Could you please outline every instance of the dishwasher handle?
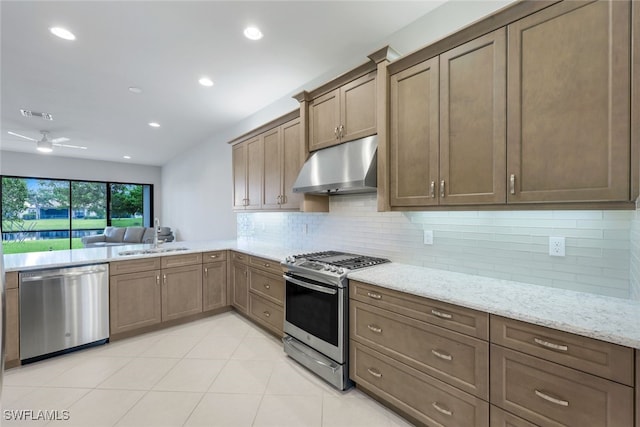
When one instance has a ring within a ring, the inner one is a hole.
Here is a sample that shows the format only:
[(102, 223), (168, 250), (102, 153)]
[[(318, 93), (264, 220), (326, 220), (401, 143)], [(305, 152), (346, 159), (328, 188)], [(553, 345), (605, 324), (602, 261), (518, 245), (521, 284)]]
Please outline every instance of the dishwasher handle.
[(69, 271), (65, 272), (60, 270), (54, 270), (50, 272), (44, 272), (39, 275), (29, 276), (23, 275), (20, 279), (21, 283), (40, 281), (47, 279), (56, 279), (73, 278), (91, 274), (101, 273), (105, 273), (109, 270), (103, 267), (100, 268), (88, 269), (80, 271)]

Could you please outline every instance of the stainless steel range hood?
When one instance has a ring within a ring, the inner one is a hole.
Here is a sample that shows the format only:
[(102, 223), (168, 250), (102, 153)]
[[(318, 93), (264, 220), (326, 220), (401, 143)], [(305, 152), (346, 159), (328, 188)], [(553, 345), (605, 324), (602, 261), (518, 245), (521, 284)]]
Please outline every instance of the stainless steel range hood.
[(297, 193), (334, 194), (376, 192), (377, 183), (377, 135), (368, 137), (327, 148), (314, 152), (304, 164), (293, 187), (293, 191)]

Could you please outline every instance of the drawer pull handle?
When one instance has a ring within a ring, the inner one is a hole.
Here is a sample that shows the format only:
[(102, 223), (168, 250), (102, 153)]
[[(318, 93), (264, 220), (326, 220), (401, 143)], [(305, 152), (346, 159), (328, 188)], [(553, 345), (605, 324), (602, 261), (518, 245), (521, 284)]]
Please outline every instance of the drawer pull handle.
[(367, 368), (367, 371), (373, 376), (377, 378), (381, 378), (382, 376), (382, 374), (378, 371), (374, 369), (370, 368)]
[(452, 411), (442, 407), (438, 402), (433, 402), (432, 405), (434, 409), (443, 414), (448, 416), (452, 416), (453, 414), (453, 412)]
[(446, 319), (452, 319), (453, 316), (451, 314), (442, 312), (434, 309), (432, 309), (431, 312), (434, 315), (441, 318)]
[(266, 289), (270, 289), (270, 285), (268, 284), (263, 284), (264, 288)]
[(217, 255), (210, 255), (210, 258), (214, 259), (217, 258)]
[(565, 352), (568, 351), (568, 346), (559, 344), (552, 343), (538, 338), (534, 338), (534, 342), (539, 345), (545, 347), (555, 350), (561, 351)]
[(269, 268), (270, 266), (270, 264), (268, 263), (264, 263), (264, 267)]
[(367, 291), (367, 296), (369, 296), (371, 298), (379, 300), (383, 297), (379, 294), (368, 292)]
[(537, 396), (547, 401), (555, 404), (561, 406), (567, 407), (569, 406), (569, 402), (561, 399), (556, 398), (547, 394), (536, 389), (534, 391)]
[(368, 329), (375, 333), (376, 333), (380, 334), (382, 331), (382, 329), (373, 325), (367, 325)]
[(441, 359), (449, 361), (452, 361), (452, 355), (440, 352), (440, 351), (433, 349), (431, 351), (433, 355)]
[(271, 314), (269, 313), (271, 312), (265, 311), (262, 313), (266, 316), (264, 317), (270, 317)]

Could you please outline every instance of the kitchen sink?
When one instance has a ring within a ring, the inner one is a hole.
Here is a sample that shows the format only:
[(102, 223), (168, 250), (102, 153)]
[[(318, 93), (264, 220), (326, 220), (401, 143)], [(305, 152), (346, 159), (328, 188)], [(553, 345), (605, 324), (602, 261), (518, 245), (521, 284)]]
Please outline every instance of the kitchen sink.
[(161, 253), (174, 252), (187, 250), (190, 248), (182, 247), (177, 247), (173, 248), (154, 248), (142, 249), (122, 251), (117, 254), (124, 256), (136, 255), (147, 254), (156, 254)]

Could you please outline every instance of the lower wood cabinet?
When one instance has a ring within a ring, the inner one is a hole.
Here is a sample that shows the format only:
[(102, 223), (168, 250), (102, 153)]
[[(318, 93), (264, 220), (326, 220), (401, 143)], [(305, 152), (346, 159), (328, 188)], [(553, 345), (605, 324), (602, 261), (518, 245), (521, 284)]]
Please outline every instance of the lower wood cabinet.
[(633, 388), (570, 368), (492, 344), (491, 349), (491, 402), (496, 405), (535, 424), (543, 426), (569, 426), (632, 427), (634, 412), (633, 406), (634, 392)]
[(252, 319), (276, 334), (282, 336), (283, 332), (284, 312), (283, 307), (279, 306), (260, 296), (250, 293), (249, 296), (249, 314)]
[(430, 426), (472, 427), (489, 426), (489, 404), (484, 401), (447, 384), (433, 377), (423, 373), (352, 340), (350, 350), (350, 377), (361, 387), (377, 395), (420, 422)]
[(18, 276), (17, 271), (6, 273), (5, 310), (6, 308), (5, 317), (6, 321), (5, 336), (5, 368), (19, 365), (19, 305)]
[(121, 333), (157, 324), (162, 321), (161, 298), (161, 269), (133, 273), (110, 276), (110, 335)]
[(490, 427), (538, 427), (535, 425), (514, 415), (502, 410), (495, 406), (491, 405), (490, 410)]
[(227, 261), (217, 261), (219, 262), (206, 263), (202, 265), (203, 285), (202, 291), (203, 295), (202, 307), (203, 311), (213, 310), (227, 306)]
[(248, 312), (248, 274), (249, 268), (245, 260), (247, 257), (237, 259), (236, 253), (232, 253), (232, 258), (229, 289), (231, 294), (231, 305), (239, 311), (245, 314)]
[(187, 266), (170, 268), (162, 270), (162, 321), (172, 320), (202, 312), (203, 309), (202, 300), (203, 289), (202, 284), (202, 274), (203, 272), (201, 264), (197, 264)]

